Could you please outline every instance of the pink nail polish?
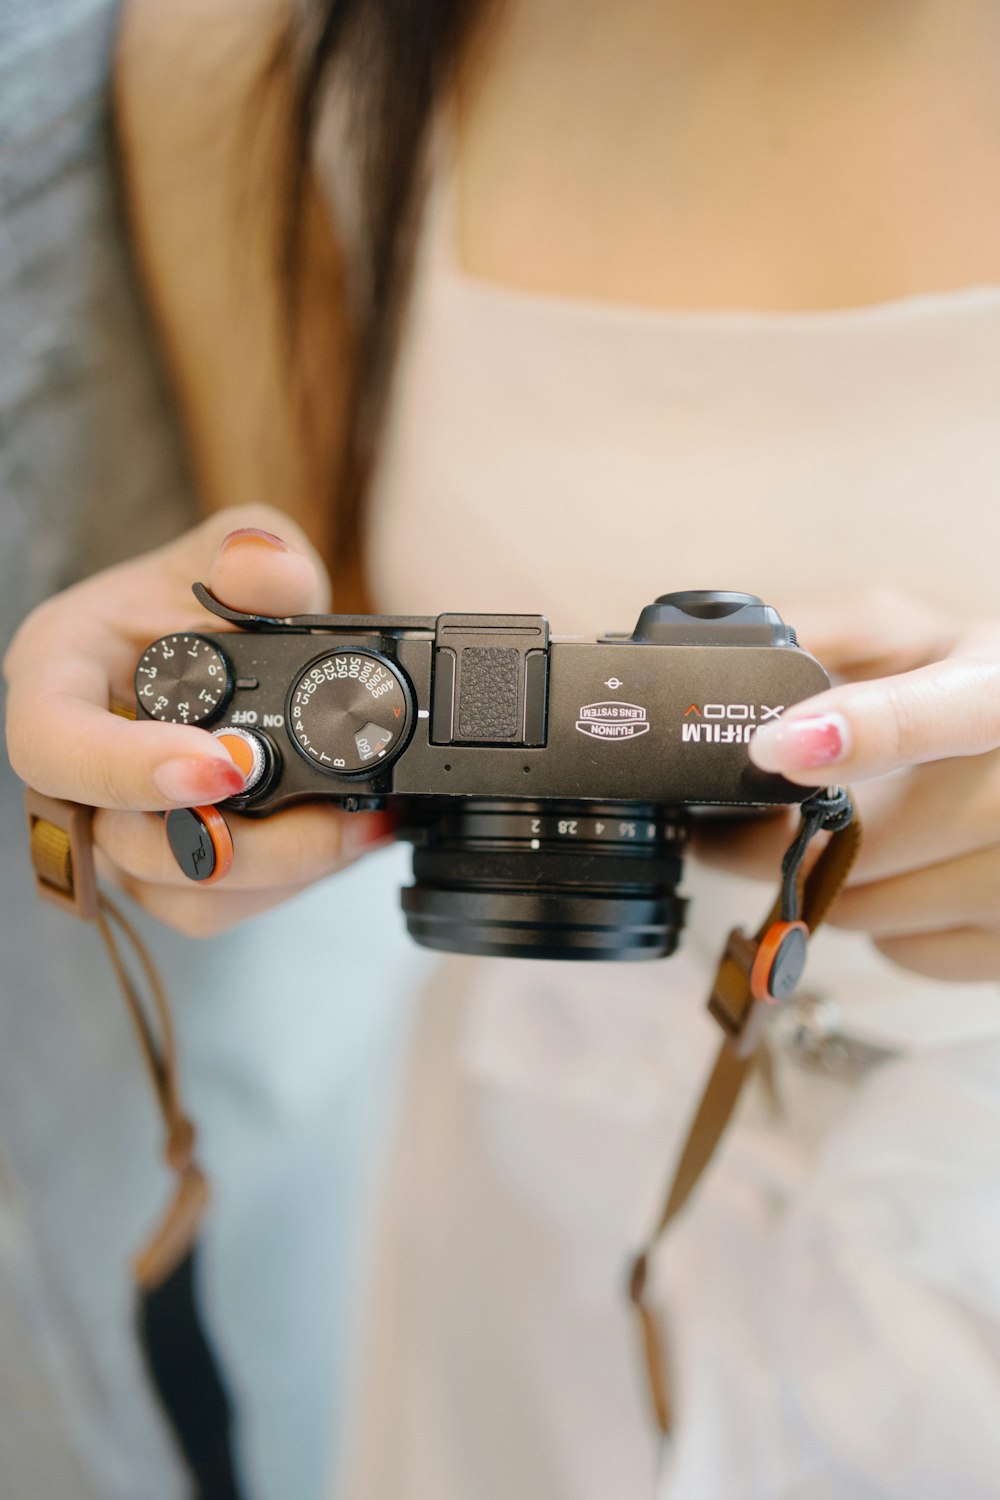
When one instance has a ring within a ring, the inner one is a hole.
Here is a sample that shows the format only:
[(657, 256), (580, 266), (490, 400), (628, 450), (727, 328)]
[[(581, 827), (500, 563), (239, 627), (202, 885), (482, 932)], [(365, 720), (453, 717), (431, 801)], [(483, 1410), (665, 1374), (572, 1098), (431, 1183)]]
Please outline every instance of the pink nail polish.
[(242, 791), (245, 783), (243, 774), (233, 762), (216, 758), (199, 756), (167, 760), (153, 770), (152, 777), (155, 785), (164, 798), (183, 806), (195, 806), (201, 803), (212, 803), (237, 794)]
[(252, 527), (246, 527), (233, 530), (224, 537), (219, 546), (219, 554), (224, 555), (232, 547), (238, 544), (253, 544), (284, 552), (289, 551), (288, 545), (278, 536), (261, 529)]
[(827, 766), (843, 759), (850, 749), (850, 726), (843, 714), (831, 713), (797, 720), (783, 720), (776, 724), (766, 726), (757, 731), (750, 743), (751, 760), (761, 769), (774, 772), (803, 771)]

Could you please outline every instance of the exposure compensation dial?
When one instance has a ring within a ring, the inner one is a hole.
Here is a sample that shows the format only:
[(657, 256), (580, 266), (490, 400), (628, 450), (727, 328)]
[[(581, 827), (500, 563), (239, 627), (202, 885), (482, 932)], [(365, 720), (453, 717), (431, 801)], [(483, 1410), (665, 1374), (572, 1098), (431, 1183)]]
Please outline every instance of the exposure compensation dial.
[(160, 722), (207, 725), (226, 708), (233, 693), (233, 675), (227, 659), (210, 641), (196, 634), (185, 633), (161, 638), (145, 650), (136, 668), (135, 685), (137, 697), (148, 714)]
[(333, 775), (371, 774), (392, 761), (405, 745), (412, 725), (414, 706), (413, 691), (400, 669), (387, 658), (370, 650), (342, 648), (315, 659), (306, 667), (291, 689), (286, 720), (297, 749), (310, 762)]

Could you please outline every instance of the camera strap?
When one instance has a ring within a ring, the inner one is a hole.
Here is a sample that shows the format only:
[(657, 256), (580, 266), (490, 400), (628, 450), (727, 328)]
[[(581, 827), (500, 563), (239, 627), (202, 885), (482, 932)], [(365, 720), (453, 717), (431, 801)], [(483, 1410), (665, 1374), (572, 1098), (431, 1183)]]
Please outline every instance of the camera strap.
[(195, 1500), (240, 1500), (231, 1441), (232, 1409), (214, 1352), (204, 1330), (198, 1298), (198, 1238), (210, 1199), (208, 1182), (195, 1157), (196, 1132), (181, 1099), (176, 1046), (168, 999), (157, 969), (137, 930), (96, 883), (91, 835), (92, 809), (25, 790), (31, 856), (39, 896), (81, 919), (94, 921), (104, 943), (136, 1033), (164, 1130), (164, 1158), (175, 1178), (174, 1193), (160, 1221), (132, 1261), (132, 1273), (137, 1289), (137, 1332), (149, 1375), (193, 1480)]
[[(209, 1202), (209, 1187), (195, 1156), (195, 1129), (182, 1104), (169, 1002), (155, 966), (140, 936), (116, 904), (97, 888), (91, 837), (92, 809), (25, 790), (31, 852), (39, 896), (82, 919), (96, 921), (137, 1035), (164, 1127), (164, 1158), (176, 1178), (174, 1194), (160, 1223), (132, 1261), (138, 1292), (138, 1333), (150, 1376), (195, 1483), (195, 1500), (241, 1500), (231, 1445), (232, 1409), (212, 1346), (205, 1334), (198, 1303), (198, 1236)], [(726, 1034), (683, 1145), (656, 1226), (631, 1265), (628, 1290), (639, 1320), (652, 1408), (661, 1433), (671, 1432), (672, 1412), (663, 1328), (646, 1296), (649, 1267), (654, 1250), (701, 1180), (729, 1123), (748, 1076), (769, 1057), (762, 1036), (775, 1004), (792, 993), (804, 967), (808, 937), (818, 928), (847, 877), (860, 844), (861, 828), (846, 792), (817, 793), (802, 804), (801, 828), (783, 860), (781, 890), (768, 914), (752, 937), (739, 928), (730, 932), (712, 987), (707, 1008)], [(832, 836), (804, 879), (802, 863), (814, 836), (823, 829)], [(125, 957), (126, 950), (144, 978), (148, 1001), (144, 1004)]]
[[(628, 1293), (637, 1314), (652, 1410), (660, 1432), (668, 1436), (672, 1429), (673, 1416), (664, 1327), (646, 1296), (651, 1256), (664, 1235), (688, 1201), (710, 1163), (732, 1117), (743, 1088), (754, 1068), (770, 1061), (763, 1033), (778, 1003), (791, 995), (804, 969), (808, 938), (821, 924), (850, 872), (860, 845), (862, 828), (846, 792), (835, 789), (814, 795), (802, 804), (800, 830), (783, 858), (781, 890), (766, 918), (751, 937), (738, 927), (729, 934), (706, 1005), (724, 1032), (724, 1039), (684, 1140), (656, 1225), (629, 1268)], [(815, 835), (822, 830), (832, 835), (807, 875), (802, 874), (803, 859)]]

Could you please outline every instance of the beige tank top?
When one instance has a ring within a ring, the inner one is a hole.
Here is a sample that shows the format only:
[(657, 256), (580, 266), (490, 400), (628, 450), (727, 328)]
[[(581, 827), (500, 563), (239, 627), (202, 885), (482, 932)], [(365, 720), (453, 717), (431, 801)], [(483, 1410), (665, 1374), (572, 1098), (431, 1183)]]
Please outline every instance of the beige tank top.
[[(988, 287), (827, 314), (671, 313), (515, 292), (468, 275), (455, 259), (448, 163), (436, 177), (374, 501), (369, 564), (379, 607), (395, 611), (541, 611), (560, 632), (631, 629), (642, 604), (666, 590), (711, 587), (755, 591), (781, 608), (806, 593), (890, 583), (970, 614), (995, 613), (1000, 545), (1000, 288)], [(852, 1475), (891, 1475), (879, 1493), (916, 1493), (906, 1480), (924, 1460), (981, 1487), (997, 1467), (982, 1404), (989, 1382), (969, 1305), (996, 1306), (985, 1231), (996, 1195), (985, 1141), (995, 1117), (987, 1037), (1000, 1034), (997, 985), (934, 985), (885, 962), (862, 936), (823, 930), (815, 940), (805, 984), (840, 1001), (847, 1032), (887, 1049), (926, 1054), (869, 1076), (860, 1095), (850, 1079), (819, 1077), (777, 1049), (781, 1118), (771, 1119), (756, 1095), (729, 1138), (713, 1183), (659, 1262), (683, 1390), (695, 1395), (659, 1494), (853, 1495)], [(414, 1357), (392, 1332), (367, 1432), (384, 1474), (385, 1430), (420, 1432), (367, 1494), (457, 1492), (502, 1424), (456, 1421), (455, 1390), (496, 1349), (517, 1369), (526, 1393), (525, 1446), (536, 1440), (569, 1491), (649, 1494), (642, 1407), (629, 1396), (635, 1353), (615, 1296), (626, 1246), (640, 1241), (659, 1207), (669, 1157), (685, 1128), (719, 1042), (701, 1000), (726, 929), (760, 920), (771, 890), (705, 872), (688, 861), (689, 924), (679, 954), (662, 964), (617, 965), (450, 959), (436, 969), (421, 1016), (401, 1148), (399, 1281)], [(454, 1309), (455, 1223), (485, 1201), (475, 1277), (496, 1275), (497, 1296), (475, 1301), (475, 1326), (440, 1309)], [(557, 1267), (560, 1289), (537, 1332), (531, 1288)], [(921, 1409), (939, 1413), (934, 1437), (914, 1447), (905, 1423)], [(519, 1468), (494, 1439), (497, 1493)], [(914, 1360), (912, 1351), (942, 1345), (949, 1361)], [(942, 1225), (939, 1203), (955, 1201), (962, 1212)]]

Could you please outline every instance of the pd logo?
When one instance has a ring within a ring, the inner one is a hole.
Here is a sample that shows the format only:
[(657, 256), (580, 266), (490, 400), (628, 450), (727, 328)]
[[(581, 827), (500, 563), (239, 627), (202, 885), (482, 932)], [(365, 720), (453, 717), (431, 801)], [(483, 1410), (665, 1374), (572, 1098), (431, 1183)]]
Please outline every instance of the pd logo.
[(579, 732), (593, 738), (608, 741), (621, 741), (633, 739), (649, 731), (650, 727), (645, 708), (635, 704), (608, 701), (585, 705), (580, 708), (576, 727)]

